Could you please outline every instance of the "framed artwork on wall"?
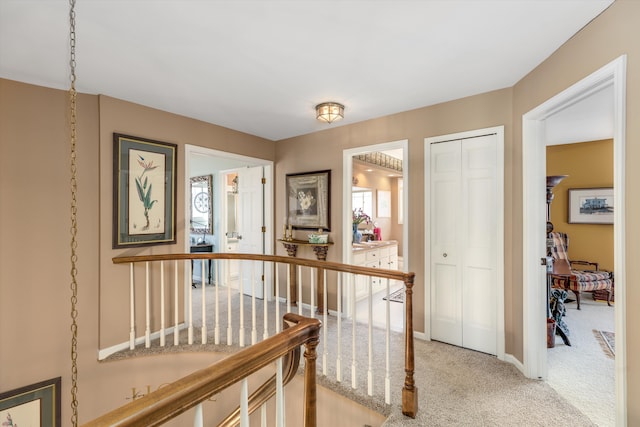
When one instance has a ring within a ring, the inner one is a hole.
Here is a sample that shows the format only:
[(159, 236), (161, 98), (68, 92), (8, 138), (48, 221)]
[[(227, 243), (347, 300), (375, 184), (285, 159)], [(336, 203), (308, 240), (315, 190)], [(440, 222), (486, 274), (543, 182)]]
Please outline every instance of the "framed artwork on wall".
[(614, 206), (613, 188), (583, 188), (579, 189), (568, 189), (568, 223), (601, 224), (613, 224)]
[(22, 426), (61, 427), (61, 377), (51, 379), (2, 393), (0, 393), (0, 420), (3, 426)]
[(386, 218), (391, 216), (391, 192), (387, 190), (377, 190), (377, 217)]
[(330, 170), (319, 171), (286, 175), (287, 213), (287, 224), (296, 229), (309, 229), (330, 231)]
[(113, 138), (114, 167), (113, 176), (113, 249), (120, 248), (176, 243), (175, 229), (176, 209), (176, 187), (177, 145), (168, 143), (114, 133)]

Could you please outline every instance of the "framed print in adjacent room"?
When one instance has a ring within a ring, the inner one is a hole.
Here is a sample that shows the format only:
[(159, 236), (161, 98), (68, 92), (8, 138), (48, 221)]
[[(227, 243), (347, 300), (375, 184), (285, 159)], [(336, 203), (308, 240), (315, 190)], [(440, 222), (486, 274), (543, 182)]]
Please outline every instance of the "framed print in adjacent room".
[(614, 216), (614, 206), (613, 188), (582, 188), (578, 189), (568, 189), (568, 223), (601, 224), (613, 224)]

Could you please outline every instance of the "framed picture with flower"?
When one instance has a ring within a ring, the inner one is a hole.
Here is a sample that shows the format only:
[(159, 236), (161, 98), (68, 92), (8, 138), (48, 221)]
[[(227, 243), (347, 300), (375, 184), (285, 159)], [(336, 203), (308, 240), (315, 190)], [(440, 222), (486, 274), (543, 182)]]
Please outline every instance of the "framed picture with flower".
[(177, 145), (153, 140), (114, 133), (113, 138), (114, 169), (113, 176), (113, 240), (112, 245), (113, 249), (151, 245), (171, 244), (176, 242), (175, 222), (176, 216), (176, 187)]
[(318, 171), (286, 175), (287, 213), (287, 224), (296, 229), (308, 229), (330, 231), (330, 187), (331, 183), (330, 178), (331, 170), (324, 170)]

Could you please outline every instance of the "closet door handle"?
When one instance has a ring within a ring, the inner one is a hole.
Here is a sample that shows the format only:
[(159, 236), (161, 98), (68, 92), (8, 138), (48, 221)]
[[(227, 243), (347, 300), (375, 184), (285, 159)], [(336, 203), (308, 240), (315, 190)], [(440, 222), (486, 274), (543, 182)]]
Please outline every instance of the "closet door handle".
[(443, 253), (443, 257), (445, 258), (449, 255), (447, 253)]

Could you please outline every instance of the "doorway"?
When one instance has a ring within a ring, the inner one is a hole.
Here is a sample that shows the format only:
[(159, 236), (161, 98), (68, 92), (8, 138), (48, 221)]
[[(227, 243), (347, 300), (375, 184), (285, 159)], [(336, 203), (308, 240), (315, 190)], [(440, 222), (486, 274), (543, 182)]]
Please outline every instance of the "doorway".
[[(245, 191), (252, 181), (250, 175), (259, 174), (259, 189), (254, 189), (255, 185), (251, 186), (251, 194), (247, 194), (247, 203), (251, 203), (253, 207), (250, 211), (254, 213), (256, 217), (248, 218), (241, 218), (237, 215), (232, 235), (238, 243), (238, 251), (243, 250), (249, 252), (269, 255), (273, 254), (273, 245), (265, 242), (273, 242), (274, 236), (272, 228), (268, 225), (273, 224), (273, 162), (264, 159), (254, 158), (192, 145), (185, 145), (185, 170), (189, 176), (200, 175), (213, 175), (213, 181), (213, 252), (227, 252), (229, 240), (227, 236), (227, 220), (229, 220), (229, 192), (234, 192), (233, 183), (229, 184), (226, 179), (232, 169), (238, 177), (245, 177), (245, 186), (236, 190), (238, 194), (237, 203), (243, 203), (240, 199), (240, 190)], [(272, 294), (272, 284), (269, 279), (265, 287), (247, 285), (247, 292), (251, 295), (254, 291), (256, 296), (262, 298), (266, 292), (267, 297)], [(189, 252), (191, 243), (189, 230), (185, 230), (185, 252)], [(252, 246), (239, 248), (240, 240), (236, 238), (240, 236)], [(188, 219), (191, 207), (189, 200), (185, 200), (185, 214)], [(242, 227), (242, 221), (248, 224), (260, 223), (259, 227)], [(262, 272), (254, 277), (262, 277)], [(241, 212), (239, 207), (234, 211)], [(214, 278), (218, 273), (213, 271)], [(246, 276), (251, 277), (253, 271)], [(269, 274), (263, 275), (268, 278)]]
[[(380, 228), (379, 235), (383, 241), (388, 241), (393, 235), (402, 236), (398, 239), (397, 254), (402, 261), (402, 265), (395, 264), (399, 270), (405, 271), (408, 264), (408, 230), (403, 224), (407, 224), (409, 176), (408, 171), (408, 139), (360, 147), (343, 151), (343, 217), (342, 221), (343, 237), (343, 264), (353, 264), (356, 259), (354, 256), (353, 233), (354, 188), (365, 184), (355, 181), (354, 158), (379, 153), (386, 153), (401, 162), (401, 171), (391, 171), (395, 176), (391, 179), (396, 180), (394, 190), (398, 198), (390, 203), (396, 207), (396, 212), (388, 218), (384, 217), (378, 225), (383, 225), (389, 229)], [(356, 312), (367, 309), (361, 303), (358, 307), (352, 295), (345, 285), (342, 297), (343, 301), (344, 313), (349, 317), (358, 317)], [(378, 192), (376, 188), (369, 186), (360, 190), (361, 199), (364, 203), (369, 198), (362, 193), (371, 192), (371, 207), (374, 217), (378, 216), (379, 201), (384, 205), (388, 194), (383, 190), (381, 199), (378, 201)], [(400, 310), (400, 306), (404, 307), (404, 303), (392, 302), (393, 311), (398, 313), (390, 320), (392, 324), (404, 327), (404, 309)], [(375, 237), (373, 223), (371, 227), (367, 227), (368, 234)], [(392, 232), (391, 227), (396, 227)], [(389, 250), (388, 246), (383, 251)], [(379, 302), (383, 301), (381, 297)]]
[(626, 349), (626, 317), (624, 301), (626, 285), (624, 265), (625, 218), (624, 214), (625, 174), (624, 170), (625, 132), (626, 56), (621, 56), (584, 79), (527, 113), (523, 117), (523, 168), (523, 283), (524, 361), (523, 372), (530, 378), (546, 379), (548, 374), (546, 339), (546, 289), (538, 284), (545, 283), (546, 269), (540, 265), (540, 259), (544, 257), (546, 220), (543, 205), (545, 196), (546, 152), (545, 128), (547, 121), (564, 110), (608, 86), (613, 87), (614, 197), (616, 205), (614, 213), (614, 266), (617, 303), (615, 309), (616, 352), (615, 364), (616, 380), (616, 421), (622, 425), (626, 424), (626, 378), (624, 372)]

